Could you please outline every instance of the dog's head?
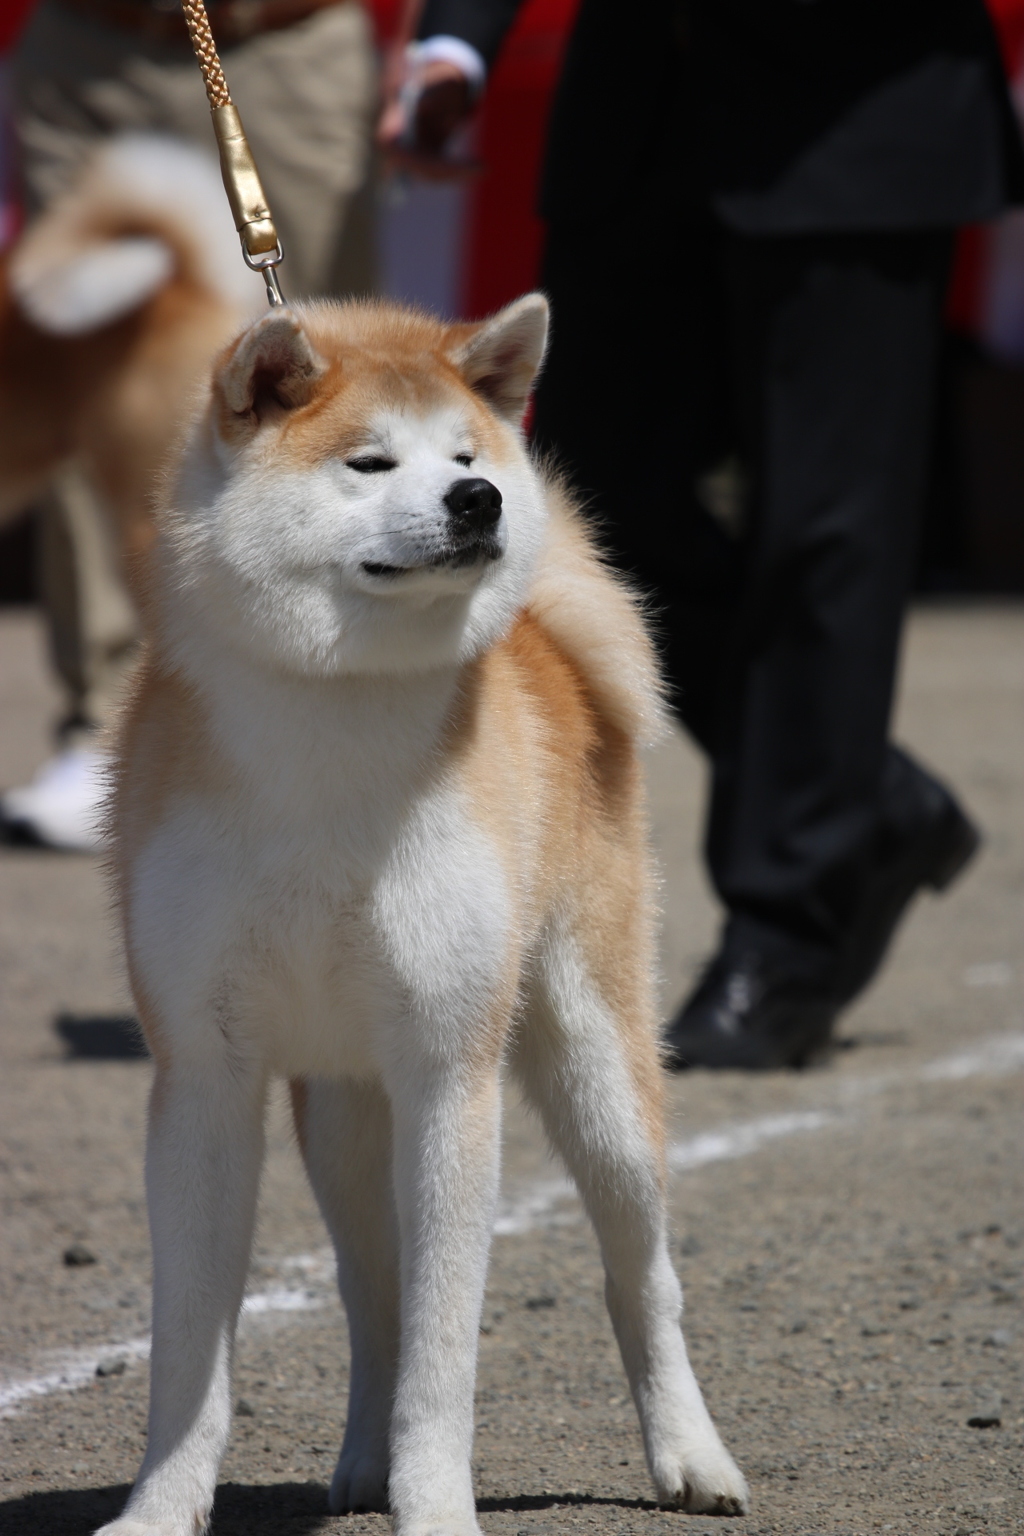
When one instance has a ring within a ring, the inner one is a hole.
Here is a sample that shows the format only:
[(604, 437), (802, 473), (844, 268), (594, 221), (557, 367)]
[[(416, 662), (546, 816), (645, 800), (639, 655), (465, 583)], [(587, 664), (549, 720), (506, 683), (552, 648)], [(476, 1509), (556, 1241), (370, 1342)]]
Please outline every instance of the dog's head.
[(524, 444), (521, 421), (547, 338), (547, 303), (531, 294), (482, 324), (448, 326), (422, 315), (380, 305), (311, 305), (271, 313), (242, 334), (216, 366), (209, 406), (193, 434), (172, 494), (167, 541), (179, 601), (165, 607), (165, 621), (183, 633), (193, 625), (278, 667), (311, 675), (424, 670), (470, 658), (499, 636), (524, 600), (546, 519), (543, 491)]

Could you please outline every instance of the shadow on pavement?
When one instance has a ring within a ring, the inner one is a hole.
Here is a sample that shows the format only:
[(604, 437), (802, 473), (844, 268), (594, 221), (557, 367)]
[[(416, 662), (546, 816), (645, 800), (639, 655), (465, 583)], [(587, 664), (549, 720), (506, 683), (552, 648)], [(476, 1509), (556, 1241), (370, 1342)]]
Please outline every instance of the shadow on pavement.
[(62, 1011), (54, 1021), (55, 1032), (65, 1042), (67, 1059), (113, 1060), (148, 1058), (149, 1053), (136, 1020), (130, 1016), (100, 1015), (78, 1015)]
[[(308, 1536), (329, 1520), (326, 1488), (320, 1483), (284, 1483), (265, 1486), (242, 1485), (230, 1483), (218, 1487), (212, 1524), (217, 1536)], [(124, 1486), (34, 1493), (0, 1504), (0, 1528), (6, 1536), (39, 1536), (50, 1532), (66, 1536), (88, 1536), (97, 1527), (118, 1516), (129, 1493), (129, 1484)]]
[(615, 1507), (625, 1509), (655, 1511), (663, 1507), (650, 1499), (589, 1495), (570, 1490), (559, 1493), (482, 1498), (475, 1501), (478, 1513), (526, 1512), (567, 1506), (580, 1507)]
[(22, 823), (9, 820), (0, 814), (0, 847), (22, 852), (29, 851), (36, 854), (57, 860), (68, 859), (93, 858), (94, 854), (86, 850), (59, 848), (45, 842), (29, 827)]
[[(344, 1529), (343, 1517), (335, 1523), (327, 1511), (327, 1490), (323, 1484), (290, 1482), (263, 1486), (226, 1483), (218, 1488), (212, 1520), (213, 1536), (310, 1536), (328, 1521), (331, 1529)], [(0, 1528), (6, 1536), (39, 1536), (43, 1533), (59, 1532), (61, 1536), (88, 1536), (97, 1527), (118, 1516), (129, 1493), (129, 1484), (111, 1487), (34, 1493), (0, 1504)], [(604, 1506), (653, 1511), (660, 1507), (650, 1500), (591, 1496), (569, 1491), (558, 1493), (486, 1498), (476, 1501), (479, 1513), (526, 1512), (566, 1506)]]

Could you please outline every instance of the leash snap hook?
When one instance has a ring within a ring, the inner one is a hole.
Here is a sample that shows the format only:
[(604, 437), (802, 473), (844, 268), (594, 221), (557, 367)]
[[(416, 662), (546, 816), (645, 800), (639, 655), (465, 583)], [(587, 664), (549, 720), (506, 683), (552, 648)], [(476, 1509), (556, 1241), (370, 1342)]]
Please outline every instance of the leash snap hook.
[(252, 270), (262, 274), (266, 287), (268, 302), (271, 308), (283, 306), (286, 302), (279, 284), (276, 268), (283, 259), (283, 250), (279, 237), (273, 251), (251, 255), (246, 246), (244, 234), (240, 234), (240, 239), (243, 257), (246, 265)]

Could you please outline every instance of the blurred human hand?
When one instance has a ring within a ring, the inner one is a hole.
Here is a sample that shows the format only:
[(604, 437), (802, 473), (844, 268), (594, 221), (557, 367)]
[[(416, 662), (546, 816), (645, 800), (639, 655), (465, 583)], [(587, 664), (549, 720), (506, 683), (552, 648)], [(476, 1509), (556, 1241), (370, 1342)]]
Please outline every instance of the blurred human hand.
[(472, 113), (475, 93), (469, 79), (456, 63), (446, 59), (416, 60), (415, 51), (402, 47), (393, 49), (385, 63), (383, 85), (384, 103), (376, 135), (387, 166), (433, 180), (456, 180), (474, 176), (480, 167), (473, 161), (451, 158), (446, 152), (453, 134), (468, 121)]

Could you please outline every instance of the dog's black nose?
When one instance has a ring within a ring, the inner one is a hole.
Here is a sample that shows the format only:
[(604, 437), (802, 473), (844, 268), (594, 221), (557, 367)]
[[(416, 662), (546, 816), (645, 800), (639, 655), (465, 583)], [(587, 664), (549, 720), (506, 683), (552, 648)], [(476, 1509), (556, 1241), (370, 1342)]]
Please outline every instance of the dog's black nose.
[(482, 477), (462, 479), (454, 483), (443, 499), (455, 531), (483, 533), (495, 527), (501, 518), (502, 496), (497, 487)]

